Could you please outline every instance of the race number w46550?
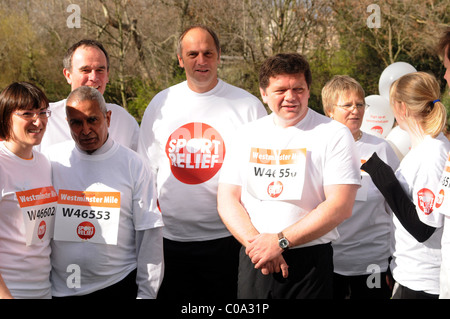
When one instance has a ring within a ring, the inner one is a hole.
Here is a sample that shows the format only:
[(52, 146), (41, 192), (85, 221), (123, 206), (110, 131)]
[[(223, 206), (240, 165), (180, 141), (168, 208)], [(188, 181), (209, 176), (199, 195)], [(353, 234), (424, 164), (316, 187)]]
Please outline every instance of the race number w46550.
[(250, 156), (247, 175), (247, 189), (253, 196), (261, 200), (290, 200), (299, 199), (302, 193), (305, 175), (306, 159), (306, 149), (277, 149), (251, 148)]

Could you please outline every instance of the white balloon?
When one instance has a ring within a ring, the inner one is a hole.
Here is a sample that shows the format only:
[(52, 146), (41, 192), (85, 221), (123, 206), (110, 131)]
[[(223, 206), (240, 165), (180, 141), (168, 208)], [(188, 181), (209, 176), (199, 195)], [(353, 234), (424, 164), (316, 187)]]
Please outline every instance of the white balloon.
[(411, 147), (411, 143), (410, 139), (409, 134), (398, 126), (395, 126), (391, 131), (386, 138), (386, 141), (389, 143), (400, 160), (402, 160), (404, 156), (408, 153)]
[(386, 98), (379, 95), (370, 95), (365, 98), (365, 101), (368, 106), (365, 112), (362, 123), (361, 128), (362, 131), (368, 133), (379, 136), (385, 138), (392, 128), (395, 120), (394, 114), (390, 107), (389, 102)]
[(379, 94), (389, 100), (389, 91), (391, 86), (393, 82), (402, 76), (406, 74), (412, 73), (417, 71), (413, 66), (408, 63), (404, 62), (395, 62), (384, 69), (379, 79)]

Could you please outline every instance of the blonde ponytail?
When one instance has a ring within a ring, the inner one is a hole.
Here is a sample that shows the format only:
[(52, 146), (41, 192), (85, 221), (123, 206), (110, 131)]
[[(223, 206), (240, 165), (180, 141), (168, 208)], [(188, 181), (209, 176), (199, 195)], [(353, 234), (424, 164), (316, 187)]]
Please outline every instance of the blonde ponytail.
[(392, 105), (395, 101), (400, 102), (404, 102), (407, 108), (407, 113), (411, 116), (415, 118), (425, 134), (435, 137), (442, 132), (443, 132), (446, 126), (447, 116), (446, 107), (439, 101), (440, 91), (439, 84), (434, 76), (425, 72), (415, 72), (404, 75), (394, 82), (390, 91), (390, 100)]
[(423, 120), (423, 128), (425, 133), (434, 137), (435, 137), (445, 130), (446, 126), (447, 118), (447, 112), (445, 107), (443, 103), (438, 99), (431, 102), (431, 106), (428, 113)]

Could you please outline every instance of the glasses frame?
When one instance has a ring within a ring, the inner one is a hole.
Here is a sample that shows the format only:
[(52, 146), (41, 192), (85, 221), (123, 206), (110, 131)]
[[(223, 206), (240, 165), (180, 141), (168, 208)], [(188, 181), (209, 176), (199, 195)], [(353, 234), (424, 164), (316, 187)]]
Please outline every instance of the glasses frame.
[(362, 109), (366, 109), (370, 106), (368, 104), (364, 103), (361, 104), (363, 105), (358, 107), (359, 102), (358, 104), (354, 103), (350, 106), (339, 105), (337, 103), (335, 106), (339, 107), (347, 111), (352, 111), (356, 108), (357, 110)]
[[(33, 121), (37, 118), (44, 119), (48, 119), (51, 115), (51, 110), (45, 109), (47, 110), (35, 112), (31, 111), (25, 111), (24, 113), (16, 112), (12, 112), (16, 115), (26, 120), (33, 120)], [(30, 117), (27, 115), (24, 114), (27, 113), (32, 113), (33, 115), (34, 116)]]

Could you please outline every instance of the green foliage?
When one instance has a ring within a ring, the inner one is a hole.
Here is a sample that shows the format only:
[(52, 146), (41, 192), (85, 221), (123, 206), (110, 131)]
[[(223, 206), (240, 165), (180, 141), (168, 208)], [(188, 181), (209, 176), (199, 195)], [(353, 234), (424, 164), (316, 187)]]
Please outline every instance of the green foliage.
[(152, 99), (158, 92), (162, 90), (162, 89), (153, 85), (147, 84), (143, 82), (138, 79), (134, 79), (132, 86), (134, 90), (134, 96), (129, 98), (128, 105), (128, 112), (135, 117), (139, 124), (148, 105)]
[[(66, 97), (71, 90), (62, 74), (62, 57), (69, 46), (82, 38), (94, 38), (103, 42), (111, 57), (111, 76), (105, 95), (105, 100), (121, 105), (124, 96), (127, 109), (139, 122), (149, 102), (159, 91), (185, 80), (184, 70), (179, 67), (175, 56), (176, 40), (182, 28), (190, 23), (201, 22), (211, 26), (219, 34), (222, 44), (222, 60), (219, 66), (219, 77), (230, 84), (240, 87), (260, 98), (258, 78), (259, 65), (277, 40), (285, 39), (283, 50), (294, 50), (289, 46), (295, 42), (294, 48), (309, 59), (313, 76), (309, 106), (322, 114), (321, 88), (333, 75), (348, 74), (360, 82), (367, 95), (378, 94), (378, 80), (389, 60), (387, 51), (388, 15), (392, 12), (382, 3), (382, 29), (372, 30), (365, 25), (367, 3), (350, 0), (334, 1), (314, 1), (314, 10), (305, 7), (307, 2), (295, 2), (295, 11), (272, 10), (273, 1), (251, 2), (208, 0), (191, 0), (181, 3), (177, 1), (154, 1), (150, 7), (144, 0), (138, 0), (116, 7), (127, 14), (114, 15), (110, 2), (105, 2), (110, 10), (110, 18), (122, 19), (123, 26), (130, 27), (130, 21), (135, 19), (136, 23), (132, 28), (124, 28), (119, 33), (111, 20), (106, 19), (100, 1), (85, 2), (81, 7), (83, 16), (81, 29), (68, 29), (65, 19), (70, 15), (66, 10), (69, 0), (54, 1), (34, 0), (0, 1), (0, 89), (14, 81), (26, 80), (34, 82), (44, 89), (50, 101), (56, 101)], [(404, 7), (394, 2), (396, 13), (392, 17), (392, 32), (407, 44), (396, 57), (396, 61), (408, 62), (419, 70), (432, 72), (440, 81), (443, 94), (447, 84), (443, 80), (444, 69), (429, 41), (423, 41), (430, 32), (424, 26), (437, 29), (449, 21), (444, 1), (432, 0), (433, 10), (419, 16), (422, 7)], [(409, 33), (400, 22), (406, 21), (416, 29)], [(395, 40), (390, 48), (394, 52), (402, 46)], [(444, 104), (450, 107), (448, 93), (443, 95)], [(136, 39), (140, 40), (141, 51), (137, 51)], [(124, 59), (120, 59), (120, 48), (124, 50)], [(291, 30), (290, 37), (282, 31)], [(419, 6), (420, 1), (413, 0), (414, 5)], [(378, 39), (381, 47), (374, 46)], [(285, 24), (274, 24), (277, 20)]]

